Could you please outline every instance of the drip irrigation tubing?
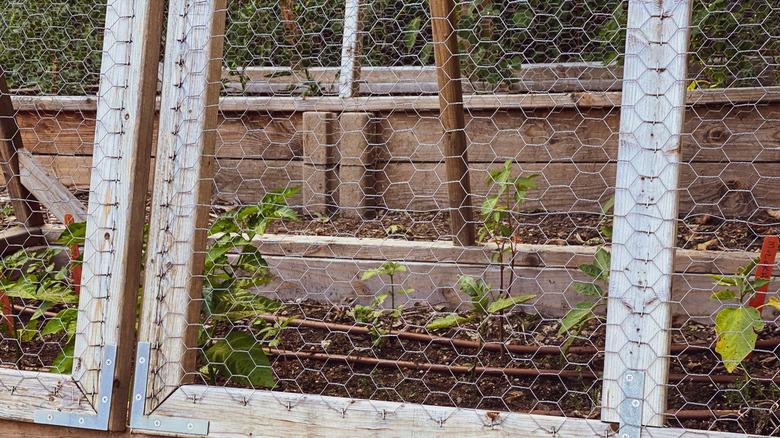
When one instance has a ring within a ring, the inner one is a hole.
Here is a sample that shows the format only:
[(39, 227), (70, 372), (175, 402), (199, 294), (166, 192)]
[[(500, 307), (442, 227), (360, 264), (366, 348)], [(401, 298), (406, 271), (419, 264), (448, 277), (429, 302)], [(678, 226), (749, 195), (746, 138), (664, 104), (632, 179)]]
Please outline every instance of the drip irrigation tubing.
[[(561, 354), (563, 349), (559, 346), (548, 346), (505, 344), (497, 342), (480, 342), (406, 331), (389, 331), (387, 336), (394, 336), (401, 339), (445, 345), (461, 348), (480, 349), (497, 352), (510, 352), (516, 354), (540, 354), (544, 355)], [(287, 326), (299, 327), (362, 335), (370, 335), (370, 328), (361, 326), (333, 323), (294, 318), (290, 319), (269, 314), (260, 314), (260, 318), (270, 322), (288, 321)], [(705, 345), (671, 344), (671, 353), (676, 354), (709, 350), (713, 350), (713, 345)], [(780, 343), (780, 336), (756, 341), (756, 350), (774, 350)], [(568, 349), (568, 354), (577, 355), (592, 355), (600, 352), (598, 348), (587, 346), (573, 346)]]

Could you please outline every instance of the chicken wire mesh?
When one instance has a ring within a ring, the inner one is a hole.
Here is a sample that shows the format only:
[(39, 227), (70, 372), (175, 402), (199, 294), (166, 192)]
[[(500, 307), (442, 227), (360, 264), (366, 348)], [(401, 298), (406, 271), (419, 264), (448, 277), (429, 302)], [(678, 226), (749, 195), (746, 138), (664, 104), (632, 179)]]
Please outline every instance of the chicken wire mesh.
[[(504, 1), (459, 2), (457, 23), (474, 223), (482, 248), (451, 246), (445, 153), (428, 2), (377, 1), (360, 3), (359, 50), (355, 55), (355, 98), (339, 99), (345, 1), (227, 1), (222, 63), (221, 108), (215, 126), (197, 121), (210, 101), (158, 134), (180, 141), (167, 169), (158, 164), (154, 186), (199, 175), (150, 204), (169, 222), (151, 220), (150, 234), (160, 234), (160, 252), (176, 252), (205, 235), (206, 246), (173, 260), (199, 274), (184, 271), (144, 291), (148, 307), (139, 323), (153, 331), (149, 394), (154, 407), (184, 383), (204, 386), (184, 391), (198, 401), (229, 388), (244, 388), (233, 397), (238, 405), (273, 390), (280, 409), (291, 408), (283, 392), (583, 418), (600, 418), (612, 211), (620, 127), (620, 106), (628, 1)], [(743, 352), (759, 325), (715, 328), (722, 311), (751, 313), (743, 304), (757, 282), (752, 268), (740, 278), (738, 268), (747, 264), (768, 236), (778, 234), (780, 202), (775, 195), (778, 109), (775, 102), (780, 48), (777, 7), (770, 0), (694, 1), (688, 67), (689, 94), (684, 115), (672, 311), (666, 425), (771, 435), (777, 433), (777, 313), (765, 306), (755, 351), (730, 373), (724, 366), (724, 338)], [(0, 58), (15, 94), (41, 100), (48, 95), (90, 95), (97, 91), (104, 6), (83, 2), (11, 2), (0, 8), (7, 29), (0, 36)], [(72, 190), (88, 186), (94, 114), (89, 111), (15, 110), (26, 147), (40, 164)], [(51, 366), (37, 341), (10, 340), (3, 366), (41, 368)], [(214, 173), (196, 171), (197, 155), (183, 155), (211, 135), (216, 139), (214, 151), (204, 151)], [(186, 89), (161, 110), (204, 101), (204, 93)], [(198, 209), (208, 209), (210, 219), (187, 229), (179, 224)], [(203, 80), (202, 71), (186, 64), (179, 79)], [(182, 44), (182, 59), (195, 60), (201, 48)], [(12, 304), (38, 308), (46, 301), (14, 297)], [(148, 264), (156, 276), (180, 266), (155, 266), (153, 252)], [(14, 358), (11, 345), (22, 345), (28, 365)], [(64, 350), (61, 338), (42, 342), (58, 352)], [(208, 201), (197, 197), (199, 184), (211, 192)], [(17, 328), (28, 320), (16, 310)], [(723, 291), (733, 288), (740, 303)]]

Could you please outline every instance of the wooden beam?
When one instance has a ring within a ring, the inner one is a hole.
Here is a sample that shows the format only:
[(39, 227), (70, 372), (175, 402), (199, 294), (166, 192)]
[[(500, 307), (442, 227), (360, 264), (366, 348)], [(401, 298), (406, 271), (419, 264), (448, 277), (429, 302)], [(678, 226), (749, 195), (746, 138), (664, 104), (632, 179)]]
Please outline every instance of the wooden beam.
[[(386, 111), (432, 111), (440, 109), (438, 96), (379, 96), (344, 98), (334, 96), (302, 97), (253, 96), (249, 97), (224, 97), (220, 99), (220, 111), (230, 112), (259, 111), (265, 112), (326, 111), (334, 112), (353, 111), (379, 112)], [(466, 95), (463, 101), (465, 110), (526, 109), (599, 108), (620, 106), (621, 92), (584, 91), (567, 93), (500, 94), (488, 95)], [(687, 102), (696, 105), (723, 104), (766, 104), (780, 101), (780, 86), (756, 87), (692, 90), (688, 92)], [(18, 111), (95, 111), (97, 99), (93, 96), (13, 96), (12, 101)]]
[(159, 438), (161, 435), (148, 435), (143, 433), (131, 431), (117, 432), (111, 432), (87, 430), (75, 428), (45, 425), (33, 423), (0, 419), (0, 428), (5, 436), (19, 438), (49, 438), (53, 437), (62, 438)]
[(377, 202), (375, 183), (375, 166), (377, 143), (375, 130), (376, 126), (370, 113), (343, 113), (339, 119), (340, 135), (337, 142), (337, 149), (340, 160), (338, 166), (338, 185), (337, 190), (339, 211), (346, 215), (354, 217), (368, 217), (374, 213), (373, 208)]
[(36, 197), (43, 206), (61, 222), (65, 222), (66, 215), (70, 214), (76, 222), (86, 222), (87, 214), (81, 201), (76, 198), (68, 188), (64, 186), (60, 180), (51, 176), (44, 167), (39, 164), (28, 150), (24, 149), (17, 152), (20, 166), (20, 175), (22, 184)]
[[(389, 438), (415, 436), (459, 438), (507, 436), (520, 437), (567, 437), (598, 438), (616, 435), (610, 425), (596, 420), (576, 418), (446, 407), (427, 405), (276, 392), (233, 388), (217, 388), (198, 385), (187, 385), (176, 390), (154, 414), (164, 416), (195, 415), (202, 419), (207, 414), (210, 421), (209, 437), (216, 438), (254, 437), (266, 434), (268, 430), (283, 431), (284, 436), (328, 437), (342, 438), (360, 436)], [(713, 438), (744, 438), (745, 434), (673, 428), (646, 428), (644, 436), (659, 438), (681, 438), (698, 434)]]
[(116, 345), (115, 376), (106, 376), (114, 381), (108, 426), (109, 430), (124, 430), (126, 426), (128, 393), (131, 380), (135, 330), (135, 312), (140, 275), (145, 213), (149, 169), (161, 28), (162, 0), (139, 1), (111, 0), (107, 6), (100, 88), (90, 190), (83, 269), (79, 308), (82, 312), (78, 319), (73, 376), (95, 405), (104, 345)]
[(173, 0), (169, 5), (162, 100), (154, 188), (145, 273), (143, 308), (138, 337), (154, 346), (150, 361), (151, 376), (148, 385), (151, 402), (147, 401), (147, 408), (152, 409), (170, 393), (194, 367), (197, 350), (194, 346), (197, 338), (201, 291), (208, 222), (208, 209), (212, 183), (212, 159), (216, 138), (217, 106), (220, 88), (220, 73), (223, 50), (226, 0)]
[(355, 97), (359, 92), (361, 40), (360, 0), (345, 0), (345, 11), (341, 60), (341, 68), (339, 78), (339, 96), (345, 98)]
[(305, 213), (310, 215), (327, 214), (335, 209), (337, 203), (334, 197), (337, 184), (337, 165), (339, 161), (336, 140), (337, 121), (336, 114), (328, 112), (306, 112), (303, 117), (303, 160), (301, 181), (302, 205)]
[(667, 381), (669, 362), (673, 264), (675, 255), (681, 152), (681, 138), (684, 114), (687, 58), (692, 0), (631, 0), (629, 4), (616, 188), (604, 366), (602, 412), (602, 420), (621, 422), (621, 434), (630, 437), (639, 436), (640, 425), (663, 426), (667, 400)]
[(0, 231), (0, 257), (6, 257), (24, 249), (39, 246), (43, 246), (48, 245), (41, 227), (37, 227), (18, 226)]
[(474, 220), (470, 195), (471, 187), (470, 183), (461, 77), (457, 30), (457, 19), (454, 0), (430, 0), (434, 50), (437, 67), (437, 80), (439, 87), (439, 102), (444, 133), (443, 140), (448, 190), (451, 233), (455, 242), (463, 247), (475, 244)]
[(5, 182), (17, 220), (29, 227), (39, 227), (45, 223), (45, 219), (37, 200), (21, 182), (19, 158), (18, 154), (23, 148), (22, 138), (16, 120), (16, 115), (6, 81), (6, 74), (0, 65), (0, 161), (0, 166), (5, 177)]
[[(91, 406), (88, 398), (84, 394), (77, 383), (70, 376), (43, 372), (0, 368), (0, 418), (4, 420), (25, 421), (32, 422), (35, 418), (35, 412), (39, 409), (59, 410), (75, 414), (94, 415), (95, 411)], [(3, 435), (7, 437), (5, 429), (1, 429)]]

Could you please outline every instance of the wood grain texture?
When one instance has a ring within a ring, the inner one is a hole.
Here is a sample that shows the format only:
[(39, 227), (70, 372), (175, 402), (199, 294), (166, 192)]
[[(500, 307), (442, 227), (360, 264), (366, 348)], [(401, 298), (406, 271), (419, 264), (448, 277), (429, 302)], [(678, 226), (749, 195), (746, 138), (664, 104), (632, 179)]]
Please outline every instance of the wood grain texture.
[(306, 112), (303, 117), (303, 160), (301, 176), (301, 184), (302, 206), (305, 213), (311, 215), (326, 214), (330, 211), (334, 211), (337, 204), (335, 197), (335, 190), (338, 183), (337, 169), (339, 157), (336, 145), (336, 141), (338, 126), (336, 114), (328, 112)]
[[(90, 401), (85, 395), (71, 376), (0, 368), (0, 419), (33, 422), (36, 409), (53, 409), (89, 415), (95, 414)], [(3, 436), (10, 436), (5, 434), (5, 429), (1, 429)]]
[(439, 88), (440, 119), (444, 133), (441, 140), (446, 172), (446, 182), (448, 197), (447, 207), (450, 219), (450, 233), (453, 237), (454, 242), (461, 246), (469, 246), (474, 244), (476, 239), (471, 194), (471, 186), (465, 129), (465, 119), (460, 67), (460, 53), (458, 45), (458, 20), (454, 0), (429, 0), (431, 17), (434, 53), (437, 67), (437, 81)]
[(5, 257), (27, 248), (46, 245), (45, 234), (43, 230), (38, 227), (32, 228), (25, 226), (16, 226), (7, 229), (0, 232), (0, 257)]
[[(610, 425), (596, 420), (454, 408), (380, 401), (372, 401), (323, 396), (227, 388), (211, 388), (193, 385), (188, 385), (179, 389), (157, 410), (155, 414), (166, 416), (180, 415), (184, 412), (194, 414), (211, 413), (209, 436), (215, 438), (253, 437), (277, 433), (281, 436), (329, 437), (405, 437), (414, 436), (437, 437), (489, 437), (502, 436), (525, 437), (570, 437), (597, 438), (615, 435)], [(687, 437), (736, 438), (746, 436), (741, 434), (672, 428), (646, 428), (643, 435), (660, 438)], [(215, 415), (218, 409), (224, 415)]]
[(151, 218), (150, 222), (143, 304), (139, 336), (154, 347), (150, 360), (151, 377), (148, 386), (152, 409), (167, 396), (170, 387), (181, 384), (185, 374), (194, 364), (195, 350), (186, 350), (196, 342), (197, 326), (192, 323), (198, 320), (200, 312), (199, 299), (202, 288), (202, 272), (205, 254), (209, 199), (211, 191), (212, 160), (216, 139), (217, 106), (225, 21), (225, 0), (177, 0), (170, 2), (159, 134)]
[(132, 431), (114, 432), (97, 431), (66, 427), (54, 426), (26, 422), (5, 420), (0, 420), (0, 428), (5, 436), (11, 436), (19, 438), (127, 438), (157, 438), (161, 435), (149, 435), (144, 433)]
[(20, 166), (18, 152), (23, 150), (23, 140), (16, 119), (16, 112), (13, 106), (6, 81), (5, 73), (1, 65), (0, 68), (0, 167), (4, 176), (5, 187), (9, 194), (16, 218), (29, 227), (38, 227), (44, 225), (45, 219), (37, 200), (22, 183), (20, 175)]
[[(629, 4), (615, 199), (602, 400), (602, 420), (620, 422), (622, 428), (634, 424), (663, 426), (667, 402), (667, 379), (669, 368), (670, 328), (673, 302), (672, 285), (680, 180), (681, 136), (684, 114), (687, 58), (692, 0), (631, 0)], [(626, 394), (624, 388), (631, 386), (625, 383), (629, 373), (642, 373), (643, 387), (638, 394)], [(623, 401), (628, 398), (641, 400), (637, 410)]]
[(339, 96), (346, 98), (352, 97), (357, 95), (359, 91), (361, 43), (361, 27), (360, 0), (345, 0), (345, 12), (343, 30), (343, 36), (341, 60), (341, 65), (339, 77)]
[(107, 6), (100, 87), (96, 117), (97, 122), (91, 171), (87, 226), (77, 331), (75, 341), (73, 378), (93, 401), (97, 394), (104, 344), (116, 345), (117, 355), (113, 389), (108, 430), (125, 430), (128, 393), (131, 377), (135, 329), (135, 311), (141, 264), (142, 239), (137, 238), (143, 234), (154, 106), (161, 28), (162, 0), (112, 0)]
[(339, 210), (342, 214), (353, 217), (369, 217), (376, 211), (372, 209), (377, 203), (377, 198), (375, 189), (376, 159), (377, 151), (376, 124), (370, 113), (343, 113), (339, 118), (339, 134), (336, 147), (339, 152), (338, 177), (337, 186), (334, 190), (338, 195), (338, 204)]
[(87, 214), (82, 202), (75, 197), (70, 190), (57, 179), (53, 177), (40, 165), (29, 151), (23, 149), (17, 152), (20, 168), (20, 174), (21, 182), (49, 212), (55, 216), (60, 222), (64, 223), (66, 215), (70, 215), (77, 222), (86, 222)]

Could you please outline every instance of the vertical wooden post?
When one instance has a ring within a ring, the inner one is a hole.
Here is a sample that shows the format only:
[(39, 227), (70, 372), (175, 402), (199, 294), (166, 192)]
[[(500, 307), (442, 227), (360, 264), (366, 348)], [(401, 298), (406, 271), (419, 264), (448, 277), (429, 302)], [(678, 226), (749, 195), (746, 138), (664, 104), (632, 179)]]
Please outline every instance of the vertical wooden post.
[(670, 305), (678, 210), (678, 188), (681, 136), (684, 114), (691, 0), (630, 0), (629, 4), (617, 171), (604, 369), (604, 381), (602, 417), (603, 421), (620, 422), (620, 436), (639, 437), (643, 425), (663, 426), (666, 407), (669, 360), (671, 312)]
[(334, 201), (335, 188), (337, 181), (336, 168), (338, 161), (336, 142), (337, 117), (335, 113), (327, 112), (306, 112), (303, 116), (303, 138), (302, 195), (304, 211), (309, 215), (326, 214), (338, 204)]
[(0, 162), (16, 218), (28, 227), (38, 227), (43, 225), (45, 221), (38, 202), (21, 182), (18, 151), (22, 150), (23, 146), (21, 135), (15, 119), (15, 113), (12, 103), (3, 68), (0, 65), (0, 158)]
[(359, 89), (358, 81), (360, 74), (360, 64), (359, 60), (360, 52), (360, 0), (346, 0), (345, 5), (345, 14), (343, 30), (343, 38), (340, 75), (339, 80), (339, 96), (346, 98), (357, 96)]
[(212, 178), (224, 37), (226, 0), (172, 0), (169, 4), (167, 33), (158, 140), (155, 167), (155, 178), (144, 281), (144, 315), (154, 315), (140, 321), (139, 338), (163, 354), (151, 354), (149, 392), (153, 404), (146, 409), (153, 409), (192, 374), (198, 351), (196, 344), (201, 301), (210, 198), (213, 182)]
[(447, 176), (451, 230), (456, 245), (466, 246), (475, 244), (475, 237), (470, 192), (470, 184), (466, 146), (465, 123), (457, 37), (457, 21), (454, 0), (430, 0), (430, 6), (432, 22), (435, 58), (437, 66), (437, 77), (442, 125), (444, 129), (444, 151)]
[(87, 311), (80, 312), (75, 343), (73, 376), (97, 406), (98, 377), (105, 345), (116, 346), (114, 376), (104, 376), (114, 382), (108, 422), (108, 430), (124, 430), (126, 426), (129, 387), (131, 381), (135, 333), (137, 293), (139, 287), (146, 205), (152, 138), (163, 8), (163, 0), (110, 0), (107, 4), (106, 22), (108, 26), (104, 35), (100, 88), (98, 99), (96, 132), (90, 181), (90, 194), (79, 308)]
[(339, 119), (340, 135), (337, 144), (338, 153), (340, 160), (338, 166), (338, 205), (341, 212), (345, 215), (353, 217), (368, 217), (373, 212), (370, 208), (375, 206), (375, 177), (374, 173), (375, 159), (374, 149), (376, 132), (376, 125), (371, 119), (372, 115), (368, 113), (343, 113)]

